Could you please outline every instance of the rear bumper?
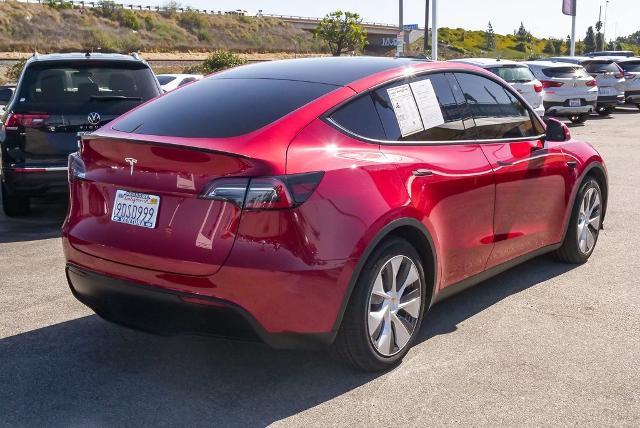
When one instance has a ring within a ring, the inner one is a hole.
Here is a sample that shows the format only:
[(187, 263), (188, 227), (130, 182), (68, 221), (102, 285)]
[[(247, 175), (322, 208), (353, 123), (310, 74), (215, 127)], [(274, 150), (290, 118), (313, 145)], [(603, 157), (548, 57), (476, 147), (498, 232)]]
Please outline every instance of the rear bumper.
[(598, 107), (610, 107), (619, 105), (624, 104), (625, 100), (625, 99), (624, 95), (620, 94), (621, 95), (613, 96), (606, 96), (598, 97), (597, 103)]
[(103, 318), (109, 321), (132, 328), (153, 333), (170, 335), (177, 334), (196, 334), (250, 340), (260, 339), (271, 347), (283, 349), (318, 349), (328, 346), (335, 338), (335, 332), (302, 334), (296, 333), (270, 333), (265, 330), (255, 317), (241, 307), (228, 301), (164, 288), (159, 288), (109, 276), (67, 263), (66, 271), (68, 283), (74, 296)]
[(636, 90), (638, 91), (627, 91), (625, 94), (625, 99), (626, 103), (633, 104), (640, 104), (640, 90)]
[(68, 188), (67, 167), (35, 167), (33, 168), (2, 168), (2, 179), (7, 189), (11, 192), (26, 196), (38, 196), (48, 194), (63, 194), (68, 192)]
[(582, 105), (578, 107), (569, 107), (569, 100), (567, 99), (566, 101), (562, 102), (545, 101), (544, 104), (545, 111), (547, 115), (568, 116), (579, 114), (588, 114), (595, 111), (596, 103), (595, 101), (589, 102), (583, 99), (582, 100)]

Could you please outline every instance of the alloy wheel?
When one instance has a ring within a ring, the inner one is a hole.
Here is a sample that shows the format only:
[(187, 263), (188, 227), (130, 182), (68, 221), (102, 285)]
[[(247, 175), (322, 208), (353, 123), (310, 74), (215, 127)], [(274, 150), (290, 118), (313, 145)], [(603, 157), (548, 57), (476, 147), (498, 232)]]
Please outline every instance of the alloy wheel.
[(592, 250), (595, 244), (599, 231), (601, 223), (601, 199), (598, 191), (592, 187), (587, 190), (584, 195), (580, 207), (579, 216), (577, 224), (578, 244), (580, 251), (584, 254), (589, 254)]
[(378, 353), (387, 357), (392, 356), (403, 350), (411, 338), (418, 322), (422, 305), (422, 290), (419, 272), (414, 262), (408, 257), (400, 255), (388, 260), (377, 274), (369, 297), (368, 330), (371, 343)]

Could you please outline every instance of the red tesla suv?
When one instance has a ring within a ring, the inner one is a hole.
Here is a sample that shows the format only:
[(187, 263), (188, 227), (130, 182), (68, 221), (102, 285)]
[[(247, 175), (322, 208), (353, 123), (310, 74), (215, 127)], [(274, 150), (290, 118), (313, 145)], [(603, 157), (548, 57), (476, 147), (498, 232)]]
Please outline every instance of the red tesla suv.
[(606, 211), (607, 173), (601, 156), (588, 144), (573, 140), (567, 127), (554, 120), (545, 125), (518, 93), (498, 77), (474, 66), (406, 59), (356, 57), (289, 60), (250, 65), (216, 74), (150, 101), (82, 139), (80, 150), (69, 159), (70, 211), (62, 229), (67, 276), (73, 294), (103, 318), (129, 327), (163, 333), (199, 333), (258, 338), (276, 348), (327, 347), (348, 363), (365, 370), (385, 370), (397, 364), (413, 344), (426, 311), (439, 300), (535, 256), (553, 251), (564, 262), (583, 263), (592, 255)]

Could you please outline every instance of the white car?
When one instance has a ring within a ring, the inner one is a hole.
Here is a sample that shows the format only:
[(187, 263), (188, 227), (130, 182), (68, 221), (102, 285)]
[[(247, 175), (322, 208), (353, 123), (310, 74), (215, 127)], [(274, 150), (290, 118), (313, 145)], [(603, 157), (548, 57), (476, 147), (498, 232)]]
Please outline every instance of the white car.
[(197, 74), (161, 74), (156, 76), (162, 88), (166, 93), (188, 83), (196, 81), (201, 79), (205, 76)]
[(577, 64), (583, 66), (588, 73), (596, 80), (599, 92), (596, 110), (598, 114), (605, 116), (610, 114), (617, 106), (625, 102), (624, 95), (626, 83), (624, 71), (611, 59), (604, 57), (558, 57), (548, 59), (554, 61)]
[(499, 59), (481, 58), (463, 59), (451, 60), (451, 62), (457, 62), (477, 66), (485, 69), (497, 75), (511, 85), (514, 89), (520, 93), (523, 97), (531, 106), (538, 115), (543, 116), (545, 112), (542, 93), (543, 88), (541, 82), (537, 80), (526, 65), (512, 61)]
[(529, 61), (525, 63), (537, 79), (541, 81), (543, 88), (543, 103), (546, 115), (567, 117), (574, 123), (584, 123), (588, 118), (589, 114), (595, 111), (598, 98), (598, 88), (596, 80), (588, 74), (584, 67), (577, 64), (546, 61)]
[(626, 82), (625, 89), (625, 102), (628, 104), (633, 104), (640, 108), (640, 58), (638, 57), (630, 58), (616, 59), (616, 63), (620, 66), (625, 73)]

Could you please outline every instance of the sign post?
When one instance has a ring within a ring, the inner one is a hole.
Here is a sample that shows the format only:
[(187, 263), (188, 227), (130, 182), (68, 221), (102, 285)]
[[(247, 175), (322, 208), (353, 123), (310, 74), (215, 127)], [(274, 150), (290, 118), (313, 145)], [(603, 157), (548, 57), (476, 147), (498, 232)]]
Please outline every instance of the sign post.
[(570, 55), (575, 57), (576, 37), (576, 26), (577, 4), (577, 0), (563, 0), (562, 12), (566, 15), (572, 16), (572, 29), (571, 36)]
[(404, 54), (404, 36), (403, 13), (403, 0), (399, 0), (399, 23), (398, 32), (399, 30), (396, 46), (396, 56), (401, 58)]
[(432, 60), (437, 61), (438, 59), (438, 33), (437, 10), (437, 0), (432, 0), (432, 17), (433, 21), (432, 22)]

